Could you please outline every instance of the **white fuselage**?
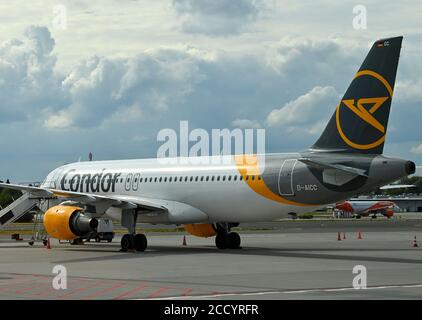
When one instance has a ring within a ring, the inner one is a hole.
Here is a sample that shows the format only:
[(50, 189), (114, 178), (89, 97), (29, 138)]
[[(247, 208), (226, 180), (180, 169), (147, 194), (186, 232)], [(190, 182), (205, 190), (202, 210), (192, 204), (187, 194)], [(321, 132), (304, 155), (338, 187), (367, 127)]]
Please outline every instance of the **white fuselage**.
[[(111, 196), (136, 202), (137, 198), (156, 200), (165, 205), (171, 206), (171, 202), (181, 203), (194, 207), (204, 214), (200, 217), (194, 217), (188, 214), (177, 219), (163, 220), (159, 218), (145, 221), (177, 223), (212, 222), (224, 221), (228, 222), (267, 221), (285, 217), (292, 212), (299, 213), (311, 210), (316, 207), (304, 207), (281, 203), (262, 196), (251, 189), (245, 181), (240, 179), (240, 173), (233, 156), (202, 158), (202, 163), (193, 159), (188, 160), (184, 158), (170, 159), (157, 159), (81, 162), (65, 165), (56, 169), (49, 174), (43, 183), (41, 187), (77, 192)], [(107, 214), (116, 216), (116, 211), (108, 210)], [(141, 214), (138, 221), (144, 220)]]

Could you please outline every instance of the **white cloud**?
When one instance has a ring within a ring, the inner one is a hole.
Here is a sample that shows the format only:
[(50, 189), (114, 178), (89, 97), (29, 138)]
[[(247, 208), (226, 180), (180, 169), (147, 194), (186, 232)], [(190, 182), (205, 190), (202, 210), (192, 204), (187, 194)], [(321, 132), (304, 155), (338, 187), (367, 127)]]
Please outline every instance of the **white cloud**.
[(238, 128), (243, 129), (247, 129), (251, 128), (252, 129), (256, 129), (261, 128), (261, 124), (257, 121), (256, 120), (242, 119), (234, 119), (236, 120), (232, 121), (232, 126)]
[(71, 98), (71, 103), (63, 109), (50, 115), (45, 123), (49, 127), (57, 122), (57, 118), (64, 114), (69, 117), (68, 121), (61, 121), (61, 125), (65, 124), (80, 127), (98, 126), (108, 119), (121, 120), (125, 123), (129, 120), (140, 120), (143, 113), (150, 113), (165, 112), (174, 105), (176, 101), (182, 99), (192, 91), (192, 85), (201, 80), (201, 78), (196, 69), (197, 57), (193, 57), (186, 52), (175, 50), (162, 50), (154, 52), (146, 52), (131, 58), (124, 59), (99, 57), (93, 57), (83, 61), (63, 80), (63, 88)]
[(47, 117), (44, 121), (44, 125), (46, 128), (53, 129), (60, 129), (67, 128), (71, 126), (72, 126), (72, 118), (64, 109), (56, 114)]
[(56, 59), (52, 52), (54, 48), (55, 42), (47, 28), (34, 26), (27, 28), (23, 37), (21, 40), (15, 39), (5, 42), (0, 47), (0, 111), (2, 115), (0, 122), (15, 121), (21, 121), (32, 117), (36, 117), (38, 113), (45, 109), (53, 109), (66, 98), (61, 91), (60, 86), (60, 78), (54, 71)]
[(395, 87), (395, 94), (396, 92), (395, 98), (399, 101), (401, 101), (405, 103), (420, 102), (422, 101), (422, 80), (417, 81), (405, 79), (398, 81)]
[(310, 92), (300, 96), (296, 99), (289, 102), (279, 109), (272, 110), (268, 115), (266, 120), (268, 125), (271, 127), (276, 126), (283, 127), (290, 131), (297, 130), (301, 130), (311, 134), (315, 134), (323, 128), (322, 124), (327, 122), (329, 114), (333, 112), (336, 103), (340, 97), (333, 87), (320, 87), (318, 86), (313, 88)]
[(411, 152), (415, 154), (422, 155), (422, 144), (420, 144), (411, 148)]
[(256, 0), (238, 0), (234, 1), (230, 0), (174, 0), (173, 5), (176, 11), (182, 18), (182, 30), (187, 33), (193, 33), (204, 34), (214, 36), (231, 35), (240, 33), (246, 25), (256, 20), (263, 2)]

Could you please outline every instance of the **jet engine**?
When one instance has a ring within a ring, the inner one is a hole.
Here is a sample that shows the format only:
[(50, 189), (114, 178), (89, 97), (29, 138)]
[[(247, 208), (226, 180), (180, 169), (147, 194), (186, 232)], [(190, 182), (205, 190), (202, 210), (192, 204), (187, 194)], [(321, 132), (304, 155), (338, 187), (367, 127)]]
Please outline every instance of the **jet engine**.
[(98, 219), (87, 217), (81, 207), (71, 206), (57, 205), (49, 209), (45, 212), (43, 221), (46, 232), (52, 237), (62, 240), (71, 240), (84, 235), (96, 229), (98, 225)]
[(185, 224), (184, 227), (186, 231), (192, 235), (199, 237), (211, 237), (216, 235), (217, 233), (213, 225), (211, 224)]

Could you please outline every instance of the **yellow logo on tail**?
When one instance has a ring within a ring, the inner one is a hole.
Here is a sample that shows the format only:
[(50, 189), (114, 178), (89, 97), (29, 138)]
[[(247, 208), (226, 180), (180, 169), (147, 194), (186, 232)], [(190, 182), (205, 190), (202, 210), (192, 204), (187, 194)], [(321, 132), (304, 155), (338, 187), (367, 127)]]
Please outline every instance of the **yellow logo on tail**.
[[(357, 108), (354, 104), (355, 100), (353, 99), (343, 100), (342, 102), (352, 111), (359, 117), (366, 122), (383, 133), (385, 133), (385, 129), (383, 125), (372, 115), (389, 97), (379, 97), (377, 98), (362, 98), (357, 101)], [(374, 104), (368, 111), (362, 104)]]
[[(345, 99), (337, 106), (336, 113), (336, 123), (339, 134), (346, 144), (356, 149), (371, 149), (376, 147), (383, 143), (385, 139), (386, 129), (376, 118), (374, 114), (393, 94), (393, 90), (385, 78), (373, 71), (368, 70), (364, 70), (356, 73), (355, 79), (362, 76), (370, 76), (380, 81), (387, 90), (389, 96), (368, 98), (352, 99)], [(362, 120), (382, 133), (382, 136), (372, 143), (364, 144), (360, 144), (350, 140), (342, 130), (340, 118), (340, 108), (343, 104)], [(363, 105), (373, 105), (368, 109)]]

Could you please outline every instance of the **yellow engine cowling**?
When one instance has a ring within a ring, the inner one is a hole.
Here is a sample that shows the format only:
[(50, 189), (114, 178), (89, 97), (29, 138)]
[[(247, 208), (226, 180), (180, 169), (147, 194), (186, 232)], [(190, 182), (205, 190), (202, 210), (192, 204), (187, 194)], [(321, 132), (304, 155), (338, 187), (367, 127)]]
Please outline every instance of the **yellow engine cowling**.
[(49, 209), (45, 212), (43, 221), (46, 232), (52, 237), (62, 240), (71, 240), (84, 235), (98, 227), (97, 219), (85, 216), (82, 208), (74, 206), (66, 206), (58, 205)]
[(199, 237), (211, 237), (216, 235), (217, 233), (212, 224), (185, 224), (184, 227), (186, 231), (192, 235)]

